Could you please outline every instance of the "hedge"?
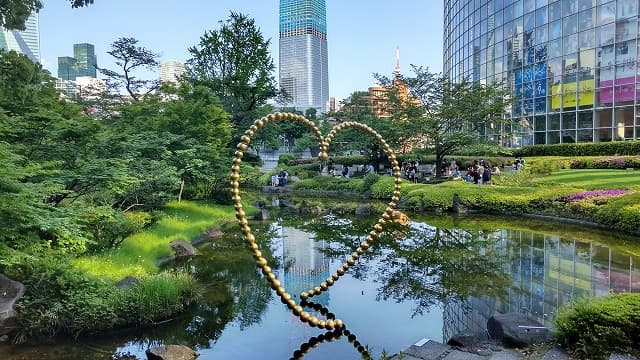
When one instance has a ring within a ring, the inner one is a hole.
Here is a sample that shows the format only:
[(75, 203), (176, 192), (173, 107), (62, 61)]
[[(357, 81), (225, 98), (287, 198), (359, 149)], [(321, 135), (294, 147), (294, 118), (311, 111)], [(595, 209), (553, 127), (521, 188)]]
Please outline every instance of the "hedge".
[(554, 319), (555, 327), (555, 338), (560, 344), (571, 349), (583, 358), (598, 359), (607, 359), (612, 351), (624, 353), (633, 351), (637, 354), (640, 347), (640, 293), (623, 293), (622, 294), (610, 295), (598, 300), (592, 299), (581, 299), (575, 302), (567, 304), (560, 308)]
[(534, 145), (521, 148), (514, 151), (514, 156), (526, 157), (535, 156), (590, 156), (635, 155), (640, 154), (640, 141), (617, 141), (613, 142), (587, 143), (552, 144), (553, 145)]

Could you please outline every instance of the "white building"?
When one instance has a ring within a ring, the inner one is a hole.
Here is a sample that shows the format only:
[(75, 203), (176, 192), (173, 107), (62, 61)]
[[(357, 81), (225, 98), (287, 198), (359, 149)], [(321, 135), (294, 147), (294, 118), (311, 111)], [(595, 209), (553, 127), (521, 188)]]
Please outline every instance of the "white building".
[(0, 47), (8, 51), (14, 50), (27, 56), (34, 62), (39, 63), (40, 61), (40, 48), (39, 25), (39, 20), (38, 13), (33, 13), (27, 20), (25, 24), (26, 28), (24, 31), (0, 29)]
[(174, 60), (170, 60), (160, 64), (160, 80), (162, 83), (167, 82), (171, 83), (173, 85), (178, 85), (178, 80), (186, 71), (184, 63)]

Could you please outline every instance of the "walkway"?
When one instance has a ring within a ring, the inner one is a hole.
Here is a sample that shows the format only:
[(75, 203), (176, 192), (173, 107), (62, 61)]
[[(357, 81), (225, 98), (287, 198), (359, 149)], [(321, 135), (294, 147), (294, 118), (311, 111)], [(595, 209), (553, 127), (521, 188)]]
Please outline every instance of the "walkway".
[[(431, 340), (424, 339), (404, 350), (399, 354), (392, 357), (395, 360), (521, 360), (526, 358), (520, 351), (513, 349), (509, 349), (490, 343), (479, 344), (475, 349), (463, 349), (458, 347), (454, 347)], [(541, 357), (535, 357), (536, 359), (549, 360), (569, 360), (573, 359), (562, 348), (554, 347), (549, 350)], [(636, 357), (618, 354), (612, 354), (608, 360), (640, 360)]]

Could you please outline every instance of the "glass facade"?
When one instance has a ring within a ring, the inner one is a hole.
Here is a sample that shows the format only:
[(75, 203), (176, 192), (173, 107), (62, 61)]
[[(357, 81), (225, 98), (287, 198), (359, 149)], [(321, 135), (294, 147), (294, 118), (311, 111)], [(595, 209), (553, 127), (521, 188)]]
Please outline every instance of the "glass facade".
[(279, 20), (279, 72), (280, 88), (286, 91), (291, 98), (291, 103), (286, 105), (303, 111), (309, 108), (314, 108), (320, 112), (325, 111), (325, 106), (329, 98), (328, 85), (328, 66), (326, 20), (326, 5), (324, 0), (280, 0)]
[(0, 29), (0, 47), (8, 51), (13, 50), (28, 56), (33, 62), (40, 63), (39, 23), (38, 13), (34, 13), (29, 17), (25, 23), (26, 28), (24, 31)]
[(90, 77), (95, 78), (96, 76), (97, 59), (95, 53), (94, 44), (82, 43), (80, 44), (74, 44), (74, 57), (76, 61), (77, 77), (86, 76)]
[(79, 77), (87, 77), (96, 78), (97, 72), (97, 58), (95, 54), (94, 44), (82, 43), (80, 44), (74, 44), (74, 57), (58, 57), (58, 78), (66, 80), (75, 80)]
[(516, 147), (534, 144), (547, 144), (640, 139), (640, 85), (640, 70), (638, 64), (639, 0), (445, 0), (444, 21), (444, 73), (457, 82), (464, 78), (485, 83), (500, 82), (510, 87), (514, 102), (508, 114), (514, 121), (511, 129), (490, 129), (486, 135), (497, 140), (506, 130), (516, 135), (502, 144)]

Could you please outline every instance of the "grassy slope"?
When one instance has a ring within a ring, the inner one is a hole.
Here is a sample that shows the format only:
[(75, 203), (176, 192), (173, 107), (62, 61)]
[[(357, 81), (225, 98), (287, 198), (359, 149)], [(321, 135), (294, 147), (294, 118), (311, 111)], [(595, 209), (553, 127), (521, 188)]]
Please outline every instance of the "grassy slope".
[(133, 235), (127, 238), (120, 247), (95, 254), (82, 257), (75, 260), (75, 266), (90, 273), (114, 281), (120, 280), (128, 275), (142, 277), (157, 273), (157, 260), (172, 253), (168, 244), (172, 241), (178, 239), (189, 240), (199, 235), (207, 228), (234, 218), (234, 210), (232, 206), (209, 205), (195, 202), (184, 201), (168, 203), (164, 211), (165, 216), (159, 221), (144, 231)]
[(640, 187), (640, 171), (613, 170), (603, 169), (569, 169), (565, 170), (560, 170), (544, 177), (534, 181), (534, 184), (546, 186), (559, 184), (570, 185), (588, 190), (605, 189), (630, 189), (636, 187)]

